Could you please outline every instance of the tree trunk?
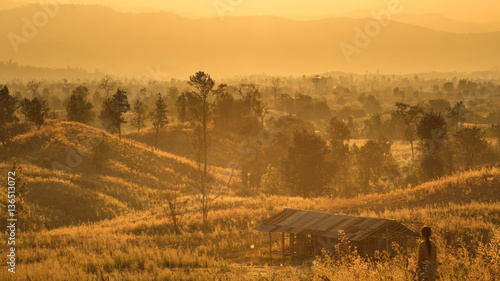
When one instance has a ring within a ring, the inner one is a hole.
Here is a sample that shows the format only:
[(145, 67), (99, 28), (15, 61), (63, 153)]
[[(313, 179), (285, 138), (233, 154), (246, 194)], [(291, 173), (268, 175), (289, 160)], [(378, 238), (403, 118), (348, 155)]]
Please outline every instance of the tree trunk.
[(202, 185), (203, 215), (203, 232), (208, 232), (208, 199), (206, 178), (207, 176), (207, 120), (208, 114), (207, 103), (206, 99), (208, 93), (203, 95), (203, 151), (204, 157), (203, 168), (202, 181)]
[(412, 160), (414, 160), (414, 151), (413, 140), (411, 139), (410, 141), (412, 153)]

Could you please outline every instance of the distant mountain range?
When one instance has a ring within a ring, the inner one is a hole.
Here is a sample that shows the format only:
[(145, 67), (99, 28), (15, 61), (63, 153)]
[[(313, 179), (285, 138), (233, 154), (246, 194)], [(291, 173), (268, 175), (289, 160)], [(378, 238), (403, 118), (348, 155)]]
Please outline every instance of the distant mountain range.
[[(184, 78), (198, 70), (204, 70), (216, 76), (228, 76), (261, 73), (288, 75), (312, 74), (332, 71), (400, 73), (430, 71), (470, 71), (488, 69), (500, 65), (500, 32), (493, 27), (457, 22), (438, 16), (428, 15), (415, 16), (398, 14), (389, 25), (378, 30), (375, 21), (369, 18), (330, 18), (319, 20), (294, 20), (268, 16), (231, 17), (206, 19), (190, 19), (164, 12), (152, 13), (121, 13), (107, 7), (84, 5), (61, 5), (55, 15), (48, 15), (46, 25), (41, 14), (45, 13), (39, 5), (28, 5), (0, 11), (0, 61), (12, 61), (20, 64), (48, 67), (80, 67), (92, 72), (98, 69), (105, 72), (165, 79), (176, 77)], [(34, 15), (40, 27), (32, 26)], [(404, 16), (406, 22), (396, 21), (398, 16)], [(366, 27), (372, 33), (373, 37), (366, 35)], [(454, 33), (461, 30), (477, 33)]]
[[(500, 19), (499, 21), (483, 23), (458, 21), (438, 14), (420, 14), (400, 13), (402, 14), (393, 15), (392, 18), (395, 21), (416, 25), (439, 31), (459, 33), (479, 33), (500, 31)], [(370, 10), (360, 10), (338, 15), (335, 17), (344, 17), (356, 19), (360, 19), (372, 17)]]

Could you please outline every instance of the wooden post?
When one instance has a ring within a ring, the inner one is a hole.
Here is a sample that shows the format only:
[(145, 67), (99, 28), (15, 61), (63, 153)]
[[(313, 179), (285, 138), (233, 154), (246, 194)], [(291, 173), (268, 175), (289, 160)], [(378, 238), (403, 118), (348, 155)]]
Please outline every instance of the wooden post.
[(270, 260), (272, 260), (272, 239), (271, 232), (269, 232), (269, 246), (270, 256)]
[(282, 254), (284, 260), (285, 258), (285, 234), (286, 233), (282, 232)]
[(313, 242), (313, 248), (312, 253), (314, 258), (316, 255), (316, 236), (312, 236)]

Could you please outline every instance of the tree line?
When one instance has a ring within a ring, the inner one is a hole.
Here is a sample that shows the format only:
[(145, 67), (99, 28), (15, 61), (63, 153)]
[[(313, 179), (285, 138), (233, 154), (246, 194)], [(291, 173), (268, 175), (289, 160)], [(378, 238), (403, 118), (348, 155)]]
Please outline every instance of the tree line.
[[(132, 114), (131, 123), (138, 131), (145, 126), (146, 120), (150, 120), (155, 131), (157, 140), (159, 131), (168, 124), (168, 107), (160, 93), (159, 93), (155, 103), (155, 108), (148, 113), (147, 106), (137, 98), (132, 106), (129, 104), (127, 94), (125, 90), (118, 88), (115, 94), (103, 100), (98, 117), (103, 126), (111, 132), (117, 132), (121, 140), (122, 125), (127, 123), (123, 115), (131, 110)], [(59, 116), (49, 109), (47, 101), (34, 95), (33, 99), (25, 98), (21, 100), (11, 95), (7, 86), (2, 86), (0, 89), (0, 101), (3, 106), (0, 111), (0, 124), (1, 140), (4, 145), (10, 142), (11, 134), (9, 129), (14, 123), (19, 121), (17, 114), (18, 111), (30, 122), (34, 124), (39, 130), (44, 123), (46, 119), (55, 119)], [(94, 105), (88, 100), (89, 92), (87, 87), (79, 86), (71, 92), (72, 93), (66, 102), (66, 111), (67, 121), (78, 122), (85, 124), (93, 124), (95, 118)]]
[[(238, 180), (233, 184), (240, 187), (239, 194), (248, 195), (261, 193), (300, 196), (335, 196), (350, 197), (363, 193), (382, 192), (395, 188), (402, 188), (456, 172), (499, 163), (499, 148), (488, 142), (483, 128), (464, 124), (470, 116), (470, 111), (463, 102), (450, 103), (442, 99), (431, 100), (426, 103), (411, 104), (398, 102), (389, 115), (380, 115), (380, 102), (372, 95), (362, 95), (358, 98), (365, 110), (373, 112), (365, 121), (362, 129), (351, 114), (344, 118), (330, 114), (326, 103), (298, 93), (294, 99), (287, 95), (278, 95), (279, 81), (273, 80), (275, 104), (272, 108), (263, 100), (260, 88), (253, 83), (242, 83), (237, 86), (218, 84), (205, 72), (197, 72), (187, 81), (193, 90), (181, 92), (176, 98), (174, 103), (179, 123), (188, 123), (192, 130), (192, 142), (197, 169), (194, 200), (199, 203), (204, 230), (208, 229), (208, 212), (220, 193), (221, 184), (216, 182), (209, 164), (209, 148), (213, 136), (225, 132), (235, 133), (242, 141), (234, 158), (238, 164), (232, 170), (237, 172)], [(92, 125), (96, 117), (111, 132), (116, 132), (121, 139), (123, 124), (127, 123), (123, 114), (132, 112), (131, 124), (139, 131), (146, 126), (146, 120), (150, 121), (155, 134), (155, 143), (158, 147), (158, 133), (170, 122), (167, 117), (168, 107), (162, 95), (158, 94), (152, 111), (139, 97), (130, 105), (126, 91), (105, 77), (99, 85), (106, 92), (98, 116), (89, 100), (89, 90), (84, 86), (77, 86), (66, 101), (67, 120)], [(4, 105), (0, 111), (1, 140), (4, 145), (9, 143), (9, 126), (19, 121), (17, 111), (40, 129), (46, 118), (55, 118), (44, 100), (36, 96), (36, 85), (32, 85), (34, 98), (20, 100), (10, 94), (7, 86), (0, 87), (0, 102)], [(403, 163), (397, 161), (392, 153), (393, 139), (405, 139), (411, 146), (411, 159)], [(493, 125), (487, 130), (497, 141), (500, 137), (500, 125)], [(321, 129), (310, 121), (316, 118), (327, 121)], [(362, 143), (357, 144), (353, 140), (362, 137), (368, 138)], [(227, 184), (228, 187), (234, 177), (232, 173)]]

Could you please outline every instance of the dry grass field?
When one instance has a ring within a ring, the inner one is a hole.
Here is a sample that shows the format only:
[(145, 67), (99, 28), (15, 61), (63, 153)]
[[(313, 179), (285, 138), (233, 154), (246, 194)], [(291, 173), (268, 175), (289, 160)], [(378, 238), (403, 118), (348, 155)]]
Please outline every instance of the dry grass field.
[[(24, 172), (30, 191), (28, 198), (29, 213), (24, 218), (30, 222), (31, 231), (20, 231), (18, 238), (18, 265), (15, 277), (5, 269), (0, 270), (0, 280), (120, 280), (327, 280), (410, 280), (416, 264), (415, 248), (410, 247), (408, 252), (390, 258), (383, 253), (375, 260), (367, 260), (353, 252), (343, 252), (341, 260), (318, 259), (311, 264), (299, 264), (279, 258), (269, 260), (268, 235), (251, 230), (262, 220), (280, 211), (285, 207), (328, 212), (395, 219), (415, 230), (427, 223), (432, 226), (440, 249), (439, 258), (442, 262), (439, 272), (442, 280), (494, 280), (500, 275), (500, 168), (494, 168), (465, 172), (417, 186), (392, 191), (388, 193), (364, 195), (349, 199), (270, 196), (239, 197), (230, 186), (216, 202), (208, 217), (213, 231), (204, 234), (200, 228), (201, 215), (194, 201), (190, 200), (180, 218), (181, 232), (177, 235), (168, 216), (166, 204), (151, 204), (161, 190), (172, 187), (159, 185), (158, 180), (170, 181), (176, 174), (188, 175), (196, 172), (196, 165), (187, 158), (154, 149), (147, 145), (127, 139), (122, 140), (94, 128), (74, 123), (50, 121), (38, 131), (30, 129), (14, 138), (10, 150), (1, 158), (8, 159), (15, 154)], [(85, 140), (101, 138), (110, 143), (110, 158), (104, 174), (91, 165), (88, 158), (89, 144)], [(66, 161), (66, 154), (47, 160), (43, 158), (49, 150), (65, 151), (65, 146), (80, 152), (83, 160), (70, 171), (53, 171), (47, 164)], [(227, 169), (212, 168), (221, 185), (229, 176)], [(0, 164), (2, 174), (9, 170), (10, 162)], [(277, 238), (272, 246), (277, 252), (282, 246)], [(1, 239), (2, 249), (7, 247), (5, 239)], [(183, 198), (193, 199), (189, 192)]]

